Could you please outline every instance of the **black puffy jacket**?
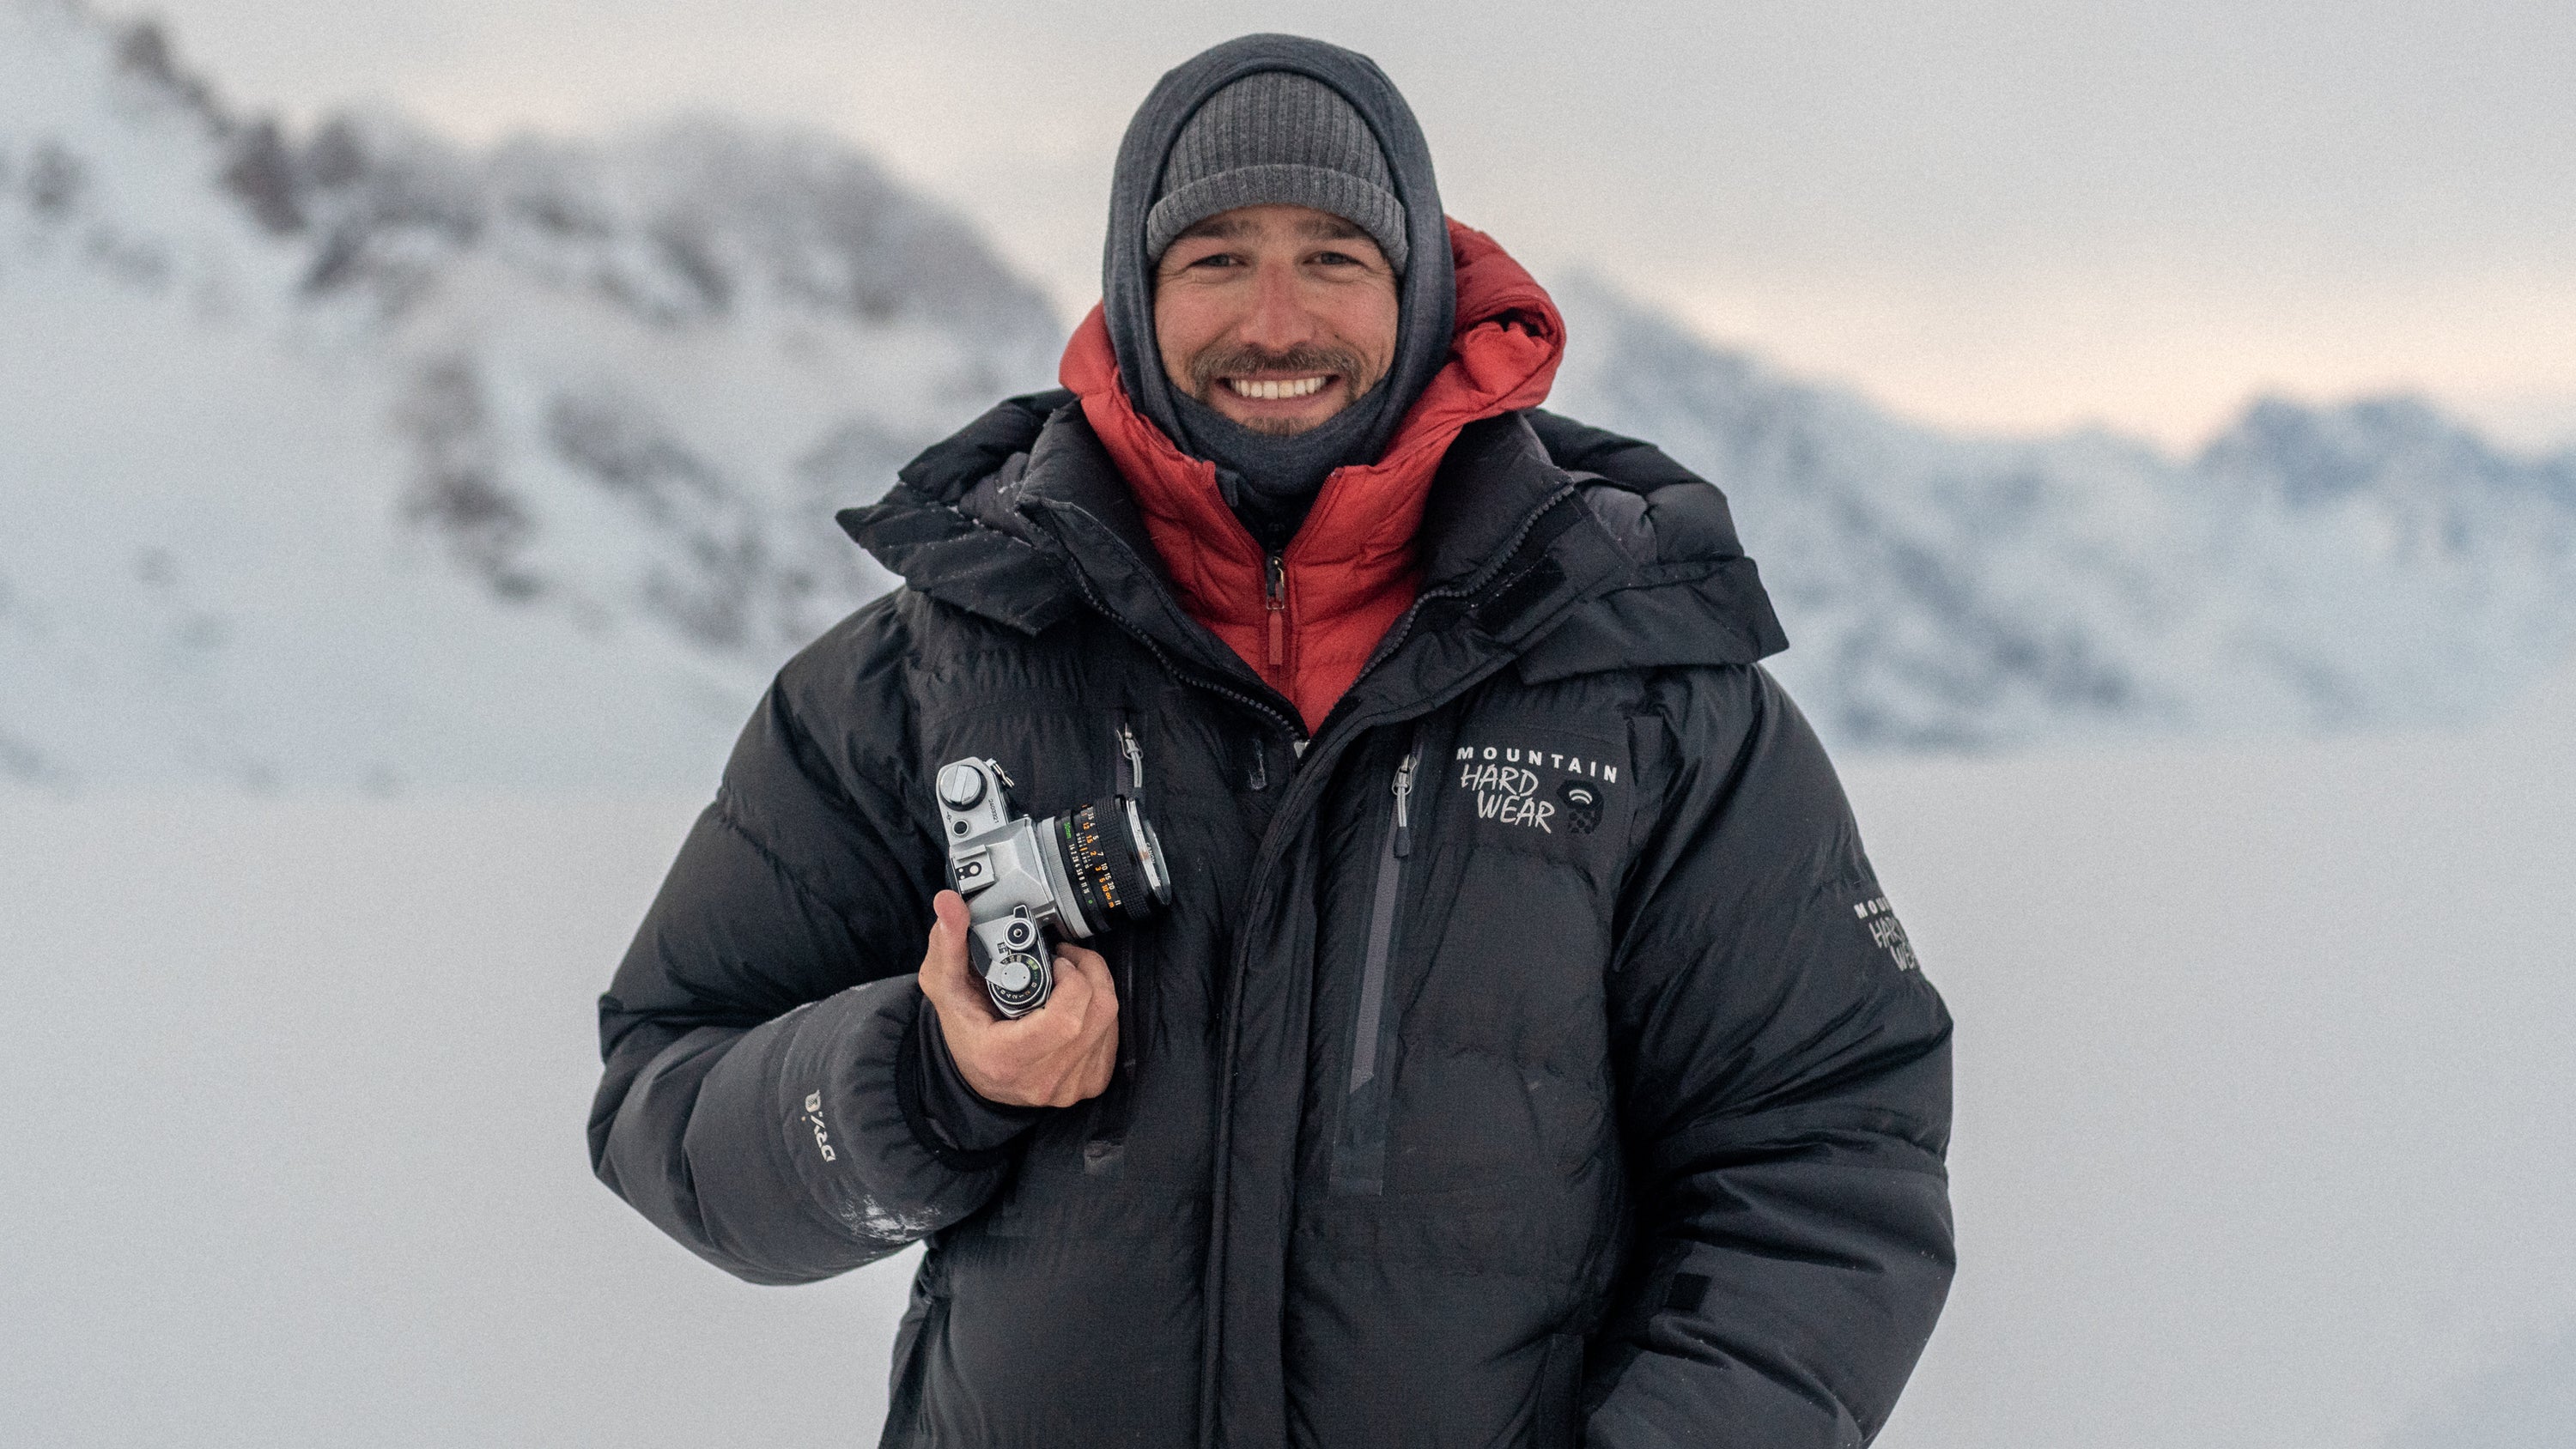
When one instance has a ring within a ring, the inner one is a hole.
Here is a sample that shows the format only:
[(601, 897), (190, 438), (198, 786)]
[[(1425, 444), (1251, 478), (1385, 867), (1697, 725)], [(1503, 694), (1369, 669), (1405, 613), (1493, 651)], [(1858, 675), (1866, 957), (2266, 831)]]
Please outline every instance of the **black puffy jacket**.
[[(1806, 723), (1756, 660), (1782, 641), (1719, 493), (1648, 447), (1534, 412), (1470, 426), (1432, 485), (1420, 599), (1311, 739), (1289, 707), (1172, 601), (1120, 478), (1059, 393), (1008, 402), (908, 467), (886, 499), (843, 523), (907, 583), (830, 631), (780, 672), (601, 1004), (606, 1071), (590, 1125), (596, 1170), (631, 1205), (710, 1261), (759, 1283), (817, 1280), (928, 1239), (894, 1364), (888, 1446), (1856, 1446), (1882, 1425), (1935, 1321), (1953, 1268), (1945, 1173), (1950, 1021), (1887, 910), (1832, 771)], [(965, 754), (1001, 760), (1029, 813), (1063, 811), (1127, 783), (1122, 731), (1142, 746), (1142, 798), (1176, 867), (1175, 907), (1104, 939), (1121, 995), (1121, 1067), (1106, 1095), (1039, 1118), (1004, 1151), (966, 1154), (924, 1123), (911, 1057), (929, 898), (944, 880), (931, 772)]]

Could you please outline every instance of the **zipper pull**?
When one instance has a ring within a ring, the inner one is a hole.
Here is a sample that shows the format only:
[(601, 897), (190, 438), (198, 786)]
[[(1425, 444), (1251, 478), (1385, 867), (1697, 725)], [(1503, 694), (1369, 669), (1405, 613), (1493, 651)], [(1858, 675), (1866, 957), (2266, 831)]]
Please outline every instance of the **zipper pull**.
[(1141, 796), (1143, 788), (1143, 763), (1141, 750), (1129, 724), (1123, 720), (1117, 725), (1121, 748), (1126, 764), (1126, 788), (1119, 793)]
[(1284, 668), (1286, 649), (1285, 614), (1286, 610), (1284, 556), (1280, 552), (1268, 555), (1265, 577), (1265, 603), (1267, 611), (1268, 662), (1271, 669)]
[(1410, 855), (1409, 801), (1413, 786), (1413, 776), (1419, 756), (1418, 745), (1401, 763), (1394, 777), (1393, 788), (1394, 801), (1393, 854), (1399, 859)]

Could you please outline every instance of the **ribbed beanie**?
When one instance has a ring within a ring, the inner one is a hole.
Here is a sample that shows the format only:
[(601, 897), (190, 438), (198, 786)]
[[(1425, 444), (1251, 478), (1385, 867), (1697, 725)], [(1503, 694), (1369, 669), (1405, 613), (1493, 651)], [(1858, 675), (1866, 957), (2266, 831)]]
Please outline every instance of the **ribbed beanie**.
[(1245, 76), (1213, 93), (1184, 126), (1164, 163), (1146, 225), (1145, 254), (1155, 260), (1191, 225), (1228, 210), (1262, 204), (1301, 205), (1344, 218), (1368, 233), (1399, 277), (1409, 261), (1406, 209), (1396, 195), (1388, 163), (1366, 121), (1341, 94), (1316, 79), (1290, 71), (1264, 71)]

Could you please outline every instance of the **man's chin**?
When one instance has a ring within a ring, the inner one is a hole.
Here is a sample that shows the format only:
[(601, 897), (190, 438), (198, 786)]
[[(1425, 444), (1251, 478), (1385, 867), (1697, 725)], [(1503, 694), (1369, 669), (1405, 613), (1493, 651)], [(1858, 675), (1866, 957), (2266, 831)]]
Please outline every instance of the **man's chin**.
[(1334, 413), (1311, 419), (1287, 418), (1233, 418), (1229, 419), (1249, 431), (1271, 437), (1292, 437), (1314, 430), (1342, 410), (1337, 408)]

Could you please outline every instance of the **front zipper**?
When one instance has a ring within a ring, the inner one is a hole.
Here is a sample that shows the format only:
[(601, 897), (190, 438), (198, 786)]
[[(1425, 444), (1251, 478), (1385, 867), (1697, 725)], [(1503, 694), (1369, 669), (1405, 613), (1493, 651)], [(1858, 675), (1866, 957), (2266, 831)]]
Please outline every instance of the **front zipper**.
[(1286, 629), (1286, 583), (1283, 554), (1275, 552), (1268, 555), (1265, 571), (1265, 606), (1267, 617), (1268, 665), (1273, 671), (1285, 668), (1287, 650)]
[(1375, 878), (1352, 1041), (1351, 1066), (1331, 1177), (1332, 1192), (1345, 1195), (1380, 1195), (1383, 1189), (1388, 1093), (1386, 1078), (1394, 1043), (1385, 1007), (1388, 966), (1401, 893), (1404, 864), (1412, 852), (1410, 802), (1421, 749), (1419, 726), (1392, 780), (1393, 807)]
[(1301, 720), (1259, 698), (1182, 667), (1156, 639), (1107, 605), (1085, 572), (1076, 567), (1065, 570), (1093, 610), (1138, 643), (1170, 675), (1185, 684), (1222, 697), (1275, 723), (1301, 754), (1308, 737)]

